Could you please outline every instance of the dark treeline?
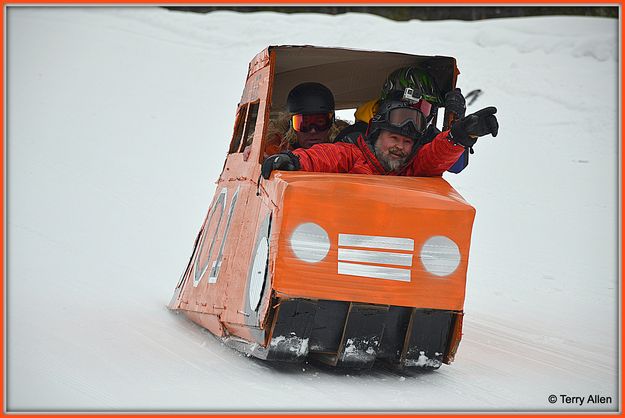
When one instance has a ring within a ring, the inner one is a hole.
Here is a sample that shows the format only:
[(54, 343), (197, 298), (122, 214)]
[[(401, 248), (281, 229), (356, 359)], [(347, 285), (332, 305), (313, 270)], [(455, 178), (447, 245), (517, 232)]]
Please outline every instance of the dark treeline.
[(415, 19), (422, 20), (442, 20), (446, 19), (469, 20), (476, 20), (494, 18), (532, 16), (559, 15), (596, 16), (603, 17), (618, 18), (618, 7), (614, 6), (590, 7), (553, 6), (547, 7), (533, 7), (529, 6), (521, 7), (508, 6), (480, 7), (468, 7), (464, 6), (452, 7), (429, 7), (413, 6), (409, 7), (399, 6), (395, 7), (365, 6), (171, 6), (166, 8), (172, 10), (206, 13), (214, 11), (227, 10), (241, 12), (250, 12), (269, 11), (285, 13), (308, 13), (339, 14), (350, 12), (367, 13), (379, 15), (393, 20), (404, 21)]

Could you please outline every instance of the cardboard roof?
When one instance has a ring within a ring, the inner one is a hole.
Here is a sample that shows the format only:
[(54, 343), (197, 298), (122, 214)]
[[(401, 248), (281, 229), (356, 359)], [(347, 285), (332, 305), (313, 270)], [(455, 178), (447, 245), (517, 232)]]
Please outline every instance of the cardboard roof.
[(310, 46), (272, 46), (267, 49), (274, 57), (274, 77), (272, 101), (272, 112), (285, 110), (288, 92), (299, 83), (311, 81), (319, 82), (327, 86), (335, 95), (336, 109), (345, 109), (354, 108), (364, 102), (379, 97), (380, 91), (386, 77), (395, 69), (409, 65), (418, 65), (432, 75), (443, 94), (455, 87), (456, 71), (456, 62), (454, 58), (442, 56), (423, 56), (392, 52), (365, 51), (339, 48), (330, 48)]

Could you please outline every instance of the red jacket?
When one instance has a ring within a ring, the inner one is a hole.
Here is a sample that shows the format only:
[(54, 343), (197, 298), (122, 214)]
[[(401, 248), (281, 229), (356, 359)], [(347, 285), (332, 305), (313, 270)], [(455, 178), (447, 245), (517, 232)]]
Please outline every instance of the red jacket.
[(457, 161), (464, 150), (462, 146), (453, 144), (448, 138), (448, 130), (439, 134), (430, 142), (422, 146), (410, 160), (399, 171), (387, 172), (383, 167), (365, 141), (361, 135), (358, 139), (358, 144), (342, 143), (327, 143), (317, 144), (308, 149), (296, 149), (291, 152), (299, 157), (302, 171), (317, 172), (412, 176), (423, 176), (427, 177), (440, 176)]

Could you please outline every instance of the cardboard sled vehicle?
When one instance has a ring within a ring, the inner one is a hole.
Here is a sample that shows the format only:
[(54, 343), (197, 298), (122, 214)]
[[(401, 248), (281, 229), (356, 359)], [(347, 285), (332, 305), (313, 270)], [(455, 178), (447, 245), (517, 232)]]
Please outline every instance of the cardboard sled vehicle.
[[(472, 227), (475, 211), (442, 177), (430, 178), (275, 171), (269, 180), (259, 182), (269, 120), (285, 110), (288, 92), (298, 84), (309, 80), (325, 84), (334, 93), (337, 109), (351, 109), (378, 96), (386, 76), (397, 68), (416, 64), (431, 73), (443, 94), (454, 88), (458, 72), (454, 58), (301, 46), (278, 46), (265, 49), (251, 61), (243, 94), (237, 110), (233, 136), (213, 200), (194, 245), (188, 265), (176, 287), (169, 306), (221, 338), (229, 346), (260, 359), (294, 362), (315, 359), (330, 365), (364, 369), (372, 366), (376, 359), (398, 367), (437, 368), (452, 361), (461, 338), (465, 284)], [(249, 158), (242, 151), (250, 145)]]

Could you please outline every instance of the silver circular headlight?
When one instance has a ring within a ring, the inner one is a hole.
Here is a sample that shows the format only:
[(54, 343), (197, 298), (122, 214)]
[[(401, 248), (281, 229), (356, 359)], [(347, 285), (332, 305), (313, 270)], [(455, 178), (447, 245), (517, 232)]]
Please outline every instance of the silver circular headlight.
[(300, 259), (306, 262), (315, 263), (324, 259), (328, 254), (330, 246), (330, 241), (327, 232), (321, 227), (314, 223), (305, 223), (300, 225), (296, 228), (291, 236), (290, 241), (291, 247), (295, 255)]
[(432, 274), (438, 276), (446, 276), (454, 272), (460, 263), (460, 252), (456, 242), (445, 236), (433, 236), (427, 240), (421, 249), (420, 256), (422, 262), (426, 270)]

